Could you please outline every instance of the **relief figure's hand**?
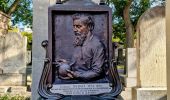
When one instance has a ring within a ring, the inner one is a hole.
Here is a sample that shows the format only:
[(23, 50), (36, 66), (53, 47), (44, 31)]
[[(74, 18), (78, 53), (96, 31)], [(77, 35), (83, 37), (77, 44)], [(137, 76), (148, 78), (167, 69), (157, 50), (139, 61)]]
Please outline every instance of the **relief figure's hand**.
[(71, 79), (75, 78), (78, 78), (80, 75), (80, 73), (75, 71), (67, 70), (68, 74), (67, 72), (68, 77), (73, 78)]
[(67, 74), (68, 72), (66, 71), (71, 69), (69, 64), (65, 63), (67, 62), (64, 62), (60, 63), (60, 64), (58, 68), (58, 72), (59, 78), (64, 79), (70, 79)]

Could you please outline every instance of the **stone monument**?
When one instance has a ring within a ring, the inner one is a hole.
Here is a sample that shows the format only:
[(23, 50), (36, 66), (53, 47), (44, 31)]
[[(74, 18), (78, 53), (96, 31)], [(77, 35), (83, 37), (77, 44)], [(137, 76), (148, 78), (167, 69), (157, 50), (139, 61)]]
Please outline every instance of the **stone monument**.
[(166, 56), (167, 64), (167, 100), (169, 100), (170, 98), (170, 61), (169, 63), (170, 55), (170, 27), (169, 29), (170, 23), (170, 1), (167, 0), (166, 3), (166, 46), (167, 56), (166, 54), (167, 58)]
[[(19, 33), (12, 33), (10, 32), (6, 34), (5, 35), (3, 38), (3, 43), (2, 41), (3, 47), (0, 49), (2, 50), (1, 55), (0, 70), (1, 68), (0, 78), (0, 82), (1, 90), (5, 85), (5, 88), (12, 88), (13, 91), (10, 92), (12, 92), (17, 90), (17, 87), (21, 88), (22, 91), (21, 92), (23, 91), (26, 92), (26, 87), (21, 87), (26, 85), (26, 51), (27, 41), (25, 37), (21, 36), (21, 34)], [(19, 92), (19, 91), (17, 92), (18, 94)]]
[[(33, 55), (32, 61), (33, 67), (33, 74), (32, 91), (32, 98), (33, 100), (37, 100), (39, 97), (37, 90), (38, 89), (38, 85), (42, 71), (44, 62), (45, 54), (46, 54), (45, 50), (41, 47), (41, 42), (44, 40), (48, 40), (48, 7), (51, 5), (55, 4), (56, 0), (41, 0), (41, 2), (36, 0), (34, 0), (33, 5), (34, 5), (33, 8), (34, 12), (33, 13), (33, 31), (34, 32), (33, 37)], [(100, 0), (85, 0), (88, 1), (93, 1), (98, 4)], [(80, 1), (82, 0), (73, 0), (75, 1)], [(117, 91), (116, 88), (115, 91)]]
[[(112, 56), (112, 48), (111, 37), (112, 33), (111, 28), (112, 24), (111, 17), (112, 13), (110, 8), (104, 5), (97, 5), (89, 0), (83, 0), (75, 2), (72, 0), (69, 1), (64, 4), (60, 4), (60, 0), (58, 0), (57, 5), (48, 8), (48, 12), (49, 16), (48, 17), (48, 40), (43, 41), (41, 45), (45, 48), (46, 52), (46, 56), (44, 62), (41, 62), (43, 68), (42, 75), (40, 72), (41, 78), (39, 84), (38, 91), (41, 97), (48, 99), (54, 99), (69, 98), (73, 99), (77, 95), (82, 95), (87, 98), (101, 98), (105, 99), (107, 98), (112, 99), (117, 97), (121, 91), (122, 87), (119, 78)], [(34, 80), (34, 74), (33, 76), (33, 82)], [(63, 13), (67, 12), (67, 14)]]
[(138, 33), (137, 42), (137, 87), (135, 90), (136, 95), (135, 100), (154, 100), (159, 99), (165, 96), (166, 94), (166, 47), (166, 42), (165, 23), (165, 7), (161, 7), (160, 6), (149, 9), (145, 12), (140, 18), (137, 25), (137, 35)]

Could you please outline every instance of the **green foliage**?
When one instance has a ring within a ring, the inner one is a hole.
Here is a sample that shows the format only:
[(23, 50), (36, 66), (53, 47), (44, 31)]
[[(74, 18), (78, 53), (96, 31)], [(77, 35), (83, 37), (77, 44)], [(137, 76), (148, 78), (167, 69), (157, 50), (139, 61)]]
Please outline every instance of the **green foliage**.
[(137, 2), (137, 0), (135, 0), (132, 4), (130, 13), (131, 17), (131, 20), (134, 26), (136, 26), (137, 22), (139, 18), (147, 9), (151, 7), (150, 0), (141, 0)]
[[(32, 16), (33, 14), (32, 7), (33, 9), (32, 4), (32, 0), (20, 0), (20, 2), (17, 6), (17, 7), (13, 13), (12, 13), (11, 17), (13, 24), (19, 23), (21, 22), (25, 25), (30, 25), (32, 28)], [(0, 11), (1, 11), (7, 14), (7, 13), (11, 6), (14, 2), (16, 0), (0, 0)]]
[(27, 49), (30, 50), (32, 49), (32, 33), (26, 32), (21, 32), (22, 35), (27, 37)]
[[(117, 22), (119, 23), (113, 22), (115, 24), (112, 25), (113, 29), (113, 38), (115, 39), (119, 39), (119, 41), (112, 41), (115, 42), (125, 43), (125, 35), (126, 29), (125, 28), (125, 24), (122, 18), (121, 18), (117, 20), (119, 20), (119, 22)], [(112, 38), (112, 40), (113, 40), (113, 39)]]
[(117, 65), (117, 69), (124, 69), (126, 67), (123, 65)]
[[(113, 26), (112, 24), (113, 30), (113, 38), (115, 38), (111, 40), (113, 40), (113, 43), (115, 39), (119, 39), (119, 42), (121, 42), (125, 44), (126, 34), (125, 22), (123, 18), (123, 12), (127, 3), (130, 0), (107, 0), (107, 4), (111, 7), (112, 7), (113, 13), (112, 12), (113, 20)], [(149, 8), (155, 3), (158, 1), (156, 0), (133, 0), (130, 10), (130, 15), (131, 21), (135, 29), (138, 20), (141, 15)], [(165, 5), (165, 0), (161, 0), (159, 1), (160, 5)], [(134, 35), (135, 37), (135, 32)]]
[(30, 0), (21, 0), (21, 1), (14, 13), (12, 15), (13, 21), (11, 22), (15, 23), (13, 24), (21, 22), (25, 25), (30, 25), (32, 28), (32, 22), (33, 18), (32, 15), (33, 17), (32, 5), (32, 1)]
[(7, 11), (9, 7), (10, 1), (8, 0), (0, 0), (0, 11), (5, 12), (3, 13), (7, 12)]
[(16, 33), (19, 32), (19, 29), (15, 27), (9, 27), (8, 30), (8, 32), (12, 32)]
[(13, 96), (6, 94), (2, 96), (0, 96), (0, 100), (30, 100), (30, 97), (26, 97), (18, 95)]

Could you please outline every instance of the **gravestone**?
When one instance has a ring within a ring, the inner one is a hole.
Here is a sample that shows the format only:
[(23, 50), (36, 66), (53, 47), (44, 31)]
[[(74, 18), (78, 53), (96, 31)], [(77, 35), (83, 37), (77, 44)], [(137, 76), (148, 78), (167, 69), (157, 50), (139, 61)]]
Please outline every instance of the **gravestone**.
[(169, 100), (170, 98), (170, 61), (169, 62), (168, 60), (170, 60), (170, 28), (169, 29), (170, 23), (170, 1), (168, 0), (166, 2), (166, 48), (167, 52), (166, 50), (167, 53), (167, 100)]
[[(4, 50), (4, 45), (5, 37), (4, 39), (5, 34), (7, 34), (8, 25), (8, 21), (10, 17), (2, 12), (0, 10), (0, 67), (1, 65), (2, 60), (3, 62), (4, 52), (3, 54)], [(2, 69), (0, 69), (0, 73), (2, 73)]]
[(27, 46), (26, 38), (21, 36), (21, 34), (19, 33), (9, 33), (5, 35), (3, 42), (3, 51), (0, 53), (3, 55), (1, 59), (0, 66), (1, 71), (0, 78), (0, 85), (7, 86), (21, 86), (25, 85), (26, 80), (25, 76), (26, 72), (26, 44)]
[[(154, 100), (164, 96), (166, 93), (166, 44), (165, 22), (165, 8), (163, 7), (158, 6), (150, 9), (145, 12), (140, 18), (137, 25), (137, 35), (138, 33), (137, 42), (137, 86), (141, 88), (139, 88), (135, 89), (136, 95), (136, 99), (139, 100), (145, 100), (149, 97), (150, 100)], [(161, 91), (161, 95), (156, 95), (160, 93)], [(163, 94), (162, 92), (163, 90)]]

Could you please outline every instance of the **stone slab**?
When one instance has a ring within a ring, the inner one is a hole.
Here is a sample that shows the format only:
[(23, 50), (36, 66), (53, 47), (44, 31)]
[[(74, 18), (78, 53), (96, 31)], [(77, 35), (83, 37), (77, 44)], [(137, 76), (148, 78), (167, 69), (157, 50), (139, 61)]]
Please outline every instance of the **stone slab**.
[(123, 99), (121, 100), (132, 100), (132, 88), (126, 88), (120, 93), (122, 94), (120, 94)]
[(42, 1), (37, 0), (33, 0), (33, 31), (33, 37), (32, 54), (32, 83), (31, 92), (32, 100), (37, 100), (39, 97), (39, 95), (37, 91), (38, 90), (38, 86), (42, 71), (43, 67), (43, 60), (45, 57), (45, 52), (44, 48), (41, 47), (41, 43), (43, 40), (47, 40), (48, 38), (48, 7), (50, 4), (51, 1), (51, 5), (55, 3), (54, 0), (40, 0)]
[(4, 86), (0, 86), (0, 94), (5, 93), (6, 93), (9, 88), (10, 87)]
[(141, 16), (137, 25), (137, 33), (138, 33), (137, 37), (138, 41), (137, 46), (138, 58), (137, 56), (138, 62), (137, 60), (138, 64), (138, 85), (142, 87), (162, 87), (166, 86), (166, 43), (166, 34), (165, 27), (166, 29), (165, 22), (165, 7), (158, 6), (150, 9), (149, 9)]
[(162, 87), (163, 88), (157, 87), (159, 88), (135, 88), (133, 91), (137, 94), (133, 96), (133, 100), (167, 100), (167, 95), (166, 97), (167, 93), (167, 89)]
[(19, 94), (23, 92), (27, 92), (27, 87), (25, 86), (11, 86), (11, 93)]
[(3, 58), (1, 63), (2, 65), (0, 67), (3, 71), (3, 73), (26, 73), (26, 51), (27, 41), (25, 37), (22, 37), (20, 33), (10, 33), (6, 34), (4, 42), (4, 48), (0, 48), (3, 49), (2, 55), (3, 53)]
[(3, 51), (4, 53), (4, 42), (5, 38), (0, 36), (0, 68), (3, 67), (2, 64), (3, 66), (2, 62), (3, 64), (4, 55)]
[(137, 72), (136, 59), (137, 59), (136, 48), (127, 48), (126, 51), (126, 56), (127, 54), (126, 59), (126, 65), (127, 77), (137, 77)]
[(25, 74), (1, 74), (0, 77), (0, 86), (22, 86), (26, 84), (26, 78)]
[(7, 95), (5, 94), (13, 96), (20, 95), (26, 97), (30, 97), (31, 95), (31, 93), (27, 91), (27, 87), (25, 86), (0, 86), (0, 96), (3, 95)]
[(98, 4), (100, 3), (100, 0), (91, 0), (94, 2)]
[(125, 86), (128, 87), (136, 87), (137, 85), (137, 78), (135, 77), (127, 77), (125, 80)]
[(167, 78), (167, 100), (170, 100), (170, 27), (169, 29), (170, 23), (170, 0), (167, 0), (166, 3), (166, 53), (167, 67), (166, 65), (167, 71), (167, 76), (166, 74)]

